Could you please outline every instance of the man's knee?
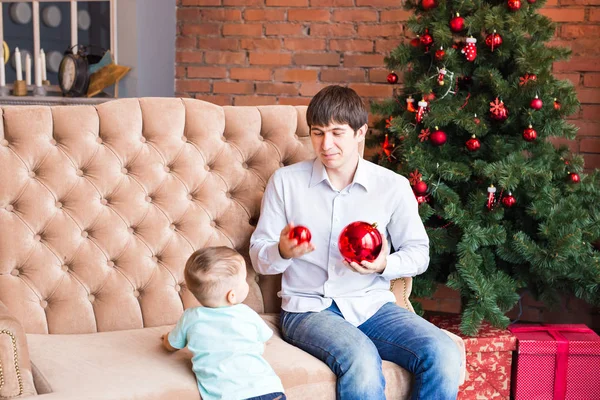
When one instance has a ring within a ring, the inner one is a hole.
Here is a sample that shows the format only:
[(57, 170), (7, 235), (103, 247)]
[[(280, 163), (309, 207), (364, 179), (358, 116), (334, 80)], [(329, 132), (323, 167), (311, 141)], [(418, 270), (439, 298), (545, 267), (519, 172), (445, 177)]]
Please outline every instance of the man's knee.
[(443, 376), (450, 381), (458, 381), (462, 358), (458, 347), (448, 335), (443, 334), (443, 336), (427, 338), (424, 348), (425, 349), (422, 362), (421, 369), (431, 369), (437, 375)]

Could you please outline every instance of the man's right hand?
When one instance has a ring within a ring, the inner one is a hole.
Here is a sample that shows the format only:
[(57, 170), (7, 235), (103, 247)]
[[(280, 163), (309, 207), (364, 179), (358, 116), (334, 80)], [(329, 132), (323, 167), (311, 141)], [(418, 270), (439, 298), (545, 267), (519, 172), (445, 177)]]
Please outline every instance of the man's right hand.
[(281, 232), (280, 236), (279, 247), (279, 251), (281, 256), (285, 259), (296, 258), (300, 257), (305, 254), (309, 253), (315, 250), (315, 246), (311, 242), (307, 243), (303, 243), (299, 245), (297, 239), (290, 239), (289, 234), (290, 230), (294, 227), (294, 223), (289, 223)]

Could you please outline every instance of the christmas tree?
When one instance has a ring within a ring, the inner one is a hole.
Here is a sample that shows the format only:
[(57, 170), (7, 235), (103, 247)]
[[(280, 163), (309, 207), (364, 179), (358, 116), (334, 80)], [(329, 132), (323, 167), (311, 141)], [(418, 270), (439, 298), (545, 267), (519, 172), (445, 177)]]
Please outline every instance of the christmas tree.
[[(375, 161), (409, 178), (431, 241), (431, 262), (427, 272), (415, 279), (415, 297), (430, 297), (439, 281), (459, 291), (462, 299), (462, 332), (475, 335), (483, 319), (503, 328), (511, 322), (504, 314), (516, 305), (523, 288), (549, 305), (562, 295), (573, 295), (593, 304), (600, 304), (600, 252), (593, 245), (600, 237), (600, 172), (583, 174), (583, 157), (569, 153), (566, 147), (557, 148), (547, 139), (553, 137), (575, 139), (577, 128), (567, 122), (566, 117), (580, 109), (575, 91), (570, 82), (556, 79), (551, 72), (553, 62), (570, 57), (570, 49), (547, 46), (556, 28), (548, 18), (537, 13), (546, 1), (424, 0), (418, 2), (407, 0), (404, 8), (415, 11), (406, 26), (418, 36), (395, 49), (386, 59), (389, 71), (403, 71), (403, 85), (396, 88), (393, 99), (373, 106), (373, 112), (389, 117), (385, 122), (385, 134), (376, 139), (381, 149)], [(399, 75), (391, 72), (387, 81), (396, 85)]]

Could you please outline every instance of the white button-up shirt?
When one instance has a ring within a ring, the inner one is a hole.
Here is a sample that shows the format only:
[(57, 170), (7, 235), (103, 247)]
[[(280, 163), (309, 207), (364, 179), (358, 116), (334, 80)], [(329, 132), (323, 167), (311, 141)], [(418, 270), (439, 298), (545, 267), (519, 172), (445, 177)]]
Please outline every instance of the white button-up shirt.
[[(360, 325), (377, 312), (383, 304), (396, 301), (390, 289), (390, 280), (402, 277), (410, 277), (423, 273), (427, 268), (429, 261), (429, 240), (418, 212), (418, 205), (407, 179), (392, 171), (360, 158), (353, 182), (341, 191), (331, 185), (325, 168), (317, 157), (314, 161), (305, 161), (282, 168), (276, 171), (268, 182), (262, 201), (261, 215), (256, 229), (251, 238), (250, 255), (255, 271), (265, 275), (282, 273), (282, 289), (279, 293), (283, 310), (290, 312), (317, 312), (328, 308), (334, 300), (347, 321), (356, 326)], [(338, 248), (338, 238), (344, 227), (355, 221), (376, 222), (379, 230), (387, 239), (391, 249), (396, 251), (387, 256), (387, 266), (382, 273), (362, 275), (345, 266)], [(308, 227), (311, 232), (315, 250), (298, 258), (282, 259), (278, 247), (281, 230), (290, 222)]]

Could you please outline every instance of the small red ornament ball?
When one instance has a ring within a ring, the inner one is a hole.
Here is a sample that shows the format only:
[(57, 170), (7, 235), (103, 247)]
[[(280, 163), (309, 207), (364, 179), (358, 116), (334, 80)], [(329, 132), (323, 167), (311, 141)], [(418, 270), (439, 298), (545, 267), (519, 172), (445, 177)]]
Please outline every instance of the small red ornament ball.
[(537, 1), (535, 0), (526, 0), (529, 2), (527, 3), (533, 4)]
[(521, 7), (521, 1), (519, 0), (508, 0), (507, 4), (509, 9), (512, 11), (518, 11)]
[(391, 73), (387, 75), (387, 82), (391, 84), (396, 84), (398, 81), (398, 76), (395, 72), (391, 72)]
[(496, 33), (495, 29), (494, 32), (488, 35), (485, 40), (485, 44), (489, 47), (492, 52), (502, 44), (503, 40), (500, 34)]
[(433, 39), (431, 35), (430, 34), (426, 32), (425, 34), (420, 37), (420, 40), (421, 44), (427, 48), (433, 43)]
[(542, 100), (536, 95), (534, 99), (530, 102), (530, 107), (535, 110), (539, 110), (542, 108), (543, 104)]
[(417, 36), (410, 41), (410, 45), (414, 47), (419, 47), (421, 43), (420, 38), (421, 37)]
[(554, 99), (554, 109), (557, 110), (557, 111), (561, 109), (561, 103), (556, 99)]
[(430, 93), (423, 96), (423, 99), (428, 102), (432, 102), (436, 98), (434, 93), (432, 92), (430, 92)]
[(524, 130), (523, 133), (523, 139), (526, 141), (531, 142), (537, 139), (537, 132), (533, 129), (531, 125), (529, 125), (529, 127)]
[(480, 140), (476, 138), (474, 134), (472, 137), (472, 138), (467, 141), (466, 144), (467, 149), (472, 152), (477, 151), (481, 146)]
[(570, 182), (575, 183), (579, 183), (580, 181), (580, 176), (576, 173), (569, 173), (569, 178)]
[(463, 17), (461, 17), (458, 13), (450, 20), (449, 25), (451, 30), (456, 33), (459, 33), (464, 30), (465, 26), (465, 21)]
[(441, 146), (446, 143), (447, 139), (447, 137), (446, 133), (440, 130), (436, 127), (436, 130), (430, 135), (429, 139), (432, 144), (436, 146)]
[(298, 243), (298, 245), (306, 242), (310, 242), (312, 237), (310, 231), (307, 227), (299, 225), (291, 229), (288, 235), (289, 239), (296, 239)]
[(420, 181), (414, 184), (413, 187), (413, 191), (418, 195), (424, 195), (426, 194), (428, 189), (428, 185), (423, 181)]
[(424, 10), (427, 10), (435, 8), (437, 5), (436, 1), (434, 0), (422, 0), (422, 6)]
[(346, 261), (359, 263), (364, 260), (371, 262), (375, 260), (381, 252), (382, 244), (382, 236), (377, 228), (377, 224), (371, 224), (361, 221), (357, 221), (346, 226), (342, 231), (338, 240), (338, 248), (342, 256)]
[(435, 55), (436, 60), (439, 61), (443, 60), (443, 59), (445, 56), (445, 52), (443, 48), (444, 47), (440, 47), (440, 49), (436, 50)]
[(516, 204), (516, 200), (514, 196), (509, 192), (510, 193), (506, 196), (502, 198), (502, 202), (505, 207), (509, 208), (515, 205)]

